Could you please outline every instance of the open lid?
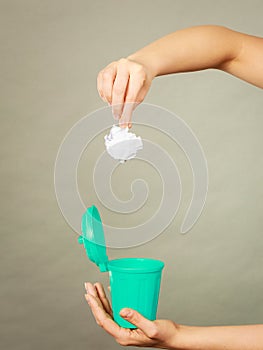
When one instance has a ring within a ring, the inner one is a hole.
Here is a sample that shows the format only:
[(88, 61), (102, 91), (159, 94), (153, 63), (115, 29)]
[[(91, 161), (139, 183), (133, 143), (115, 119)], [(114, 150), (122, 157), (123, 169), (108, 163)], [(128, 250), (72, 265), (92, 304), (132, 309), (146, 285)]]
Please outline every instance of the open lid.
[(105, 239), (103, 227), (98, 209), (93, 205), (86, 210), (82, 217), (82, 223), (81, 228), (82, 232), (82, 236), (79, 236), (78, 242), (84, 245), (85, 250), (88, 257), (92, 262), (96, 263), (102, 273), (109, 270), (107, 264), (108, 262), (108, 258), (106, 252)]

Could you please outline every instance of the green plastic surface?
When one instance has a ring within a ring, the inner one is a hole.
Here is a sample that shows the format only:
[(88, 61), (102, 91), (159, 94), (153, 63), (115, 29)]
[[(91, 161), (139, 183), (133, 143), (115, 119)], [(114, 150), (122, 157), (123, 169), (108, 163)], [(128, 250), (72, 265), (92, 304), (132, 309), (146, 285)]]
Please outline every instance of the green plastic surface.
[(88, 258), (93, 262), (99, 266), (101, 272), (108, 271), (108, 258), (106, 252), (104, 232), (100, 216), (98, 209), (94, 206), (90, 206), (86, 211), (82, 218), (82, 234), (84, 235), (79, 237), (79, 243), (84, 245)]
[(126, 328), (137, 328), (137, 327), (123, 319), (119, 314), (120, 310), (127, 307), (134, 309), (150, 320), (155, 320), (157, 311), (161, 278), (162, 270), (164, 266), (163, 262), (158, 260), (137, 258), (126, 258), (122, 259), (111, 260), (108, 265), (109, 269), (110, 283), (111, 289), (112, 307), (114, 319), (121, 327)]

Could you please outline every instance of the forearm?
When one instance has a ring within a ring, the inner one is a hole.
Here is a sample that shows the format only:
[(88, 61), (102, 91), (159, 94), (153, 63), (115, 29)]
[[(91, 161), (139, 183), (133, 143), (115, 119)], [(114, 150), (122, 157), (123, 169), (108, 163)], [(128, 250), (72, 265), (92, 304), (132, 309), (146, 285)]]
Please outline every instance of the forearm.
[(132, 55), (128, 57), (145, 64), (149, 65), (155, 76), (181, 72), (193, 71), (211, 68), (215, 68), (227, 61), (231, 60), (237, 56), (241, 49), (242, 41), (241, 42), (242, 35), (229, 29), (218, 26), (198, 26), (185, 29), (179, 30), (160, 39), (143, 48)]
[(178, 334), (175, 338), (175, 342), (172, 348), (179, 350), (263, 350), (263, 325), (247, 325), (245, 326), (231, 326), (199, 327), (179, 326)]
[(202, 70), (212, 68), (221, 69), (258, 86), (263, 87), (263, 39), (233, 31), (225, 27), (208, 25), (206, 26), (198, 26), (180, 30), (170, 34), (154, 42), (129, 56), (128, 59), (133, 60), (142, 64), (149, 69), (153, 77), (167, 74)]

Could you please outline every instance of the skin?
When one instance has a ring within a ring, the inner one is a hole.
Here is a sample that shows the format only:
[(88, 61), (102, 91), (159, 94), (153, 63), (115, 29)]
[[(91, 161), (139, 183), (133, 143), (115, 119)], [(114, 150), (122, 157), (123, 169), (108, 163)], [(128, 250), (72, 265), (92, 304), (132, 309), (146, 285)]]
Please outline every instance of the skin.
[[(263, 89), (263, 38), (253, 36), (241, 33), (219, 26), (212, 26), (208, 25), (189, 28), (172, 33), (156, 41), (127, 57), (111, 63), (98, 74), (97, 84), (100, 97), (111, 106), (114, 117), (119, 120), (120, 127), (132, 127), (132, 113), (136, 106), (143, 101), (155, 77), (162, 75), (203, 70), (212, 68), (222, 70), (258, 87)], [(111, 306), (100, 283), (85, 283), (86, 292), (85, 297), (98, 324), (120, 344), (126, 346), (130, 345), (181, 350), (263, 350), (263, 325), (226, 326), (214, 327), (192, 327), (178, 324), (169, 320), (162, 320), (150, 321), (134, 310), (125, 308), (119, 313), (122, 317), (138, 327), (134, 330), (121, 328), (113, 321)]]
[(97, 323), (101, 327), (114, 338), (120, 345), (125, 346), (152, 347), (157, 348), (179, 350), (263, 350), (263, 325), (230, 326), (210, 327), (196, 327), (181, 325), (169, 320), (159, 320), (151, 321), (145, 318), (135, 310), (125, 308), (120, 311), (120, 315), (125, 319), (138, 327), (137, 329), (128, 329), (122, 328), (115, 323), (112, 316), (112, 310), (109, 302), (102, 285), (98, 283), (93, 284), (88, 282), (85, 285), (86, 292), (85, 297)]
[(170, 34), (152, 43), (131, 55), (127, 57), (111, 63), (101, 71), (99, 72), (97, 82), (98, 92), (103, 100), (112, 106), (113, 116), (118, 119), (121, 127), (131, 127), (132, 113), (136, 106), (143, 101), (149, 90), (152, 82), (155, 77), (162, 75), (203, 70), (212, 68), (221, 70), (229, 73), (258, 87), (263, 88), (263, 38), (253, 36), (237, 32), (224, 27), (208, 25), (194, 27), (180, 30)]

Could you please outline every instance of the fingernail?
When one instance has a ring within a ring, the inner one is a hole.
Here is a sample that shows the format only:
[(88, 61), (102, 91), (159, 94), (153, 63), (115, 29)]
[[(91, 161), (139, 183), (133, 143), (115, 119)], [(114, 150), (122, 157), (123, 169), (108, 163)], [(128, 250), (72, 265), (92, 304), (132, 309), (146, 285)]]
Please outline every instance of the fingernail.
[(122, 309), (120, 313), (121, 316), (127, 318), (132, 316), (132, 311), (129, 309)]
[(88, 287), (87, 283), (84, 283), (84, 286), (87, 292), (88, 292)]

